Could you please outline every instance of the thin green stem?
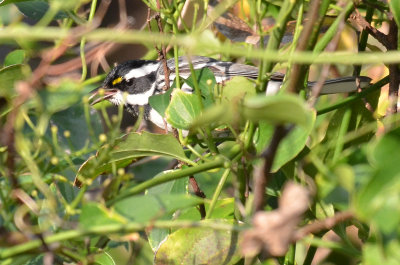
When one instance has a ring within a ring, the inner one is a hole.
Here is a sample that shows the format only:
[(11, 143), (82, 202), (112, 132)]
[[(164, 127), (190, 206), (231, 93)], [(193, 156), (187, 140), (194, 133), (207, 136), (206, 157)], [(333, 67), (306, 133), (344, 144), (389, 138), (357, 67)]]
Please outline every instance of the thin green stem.
[(335, 146), (334, 152), (332, 160), (332, 164), (335, 164), (341, 156), (341, 153), (343, 149), (344, 143), (343, 139), (346, 134), (349, 127), (349, 125), (351, 117), (351, 109), (347, 109), (344, 114), (341, 123), (338, 135), (336, 139), (337, 139)]
[(77, 195), (71, 203), (70, 203), (68, 211), (69, 210), (74, 210), (79, 204), (82, 200), (85, 193), (87, 189), (87, 185), (83, 185), (80, 189)]
[(38, 27), (46, 27), (54, 18), (59, 10), (58, 4), (54, 1), (55, 2), (51, 2), (51, 4), (49, 8), (44, 15), (36, 25)]
[(351, 0), (346, 6), (344, 9), (330, 26), (328, 30), (324, 33), (320, 40), (318, 41), (313, 50), (313, 52), (318, 53), (319, 53), (325, 49), (328, 44), (334, 37), (337, 33), (338, 28), (340, 24), (341, 23), (347, 18), (349, 17), (354, 8), (354, 4)]
[(359, 257), (361, 253), (357, 250), (355, 248), (351, 249), (353, 248), (344, 247), (341, 243), (330, 241), (323, 240), (320, 238), (305, 237), (302, 240), (304, 243), (321, 248), (327, 248), (347, 255), (351, 257)]
[[(293, 10), (300, 1), (285, 0), (279, 13), (278, 18), (274, 27), (270, 35), (270, 38), (267, 45), (266, 52), (276, 51), (279, 47), (282, 38), (283, 38), (286, 28), (287, 23), (290, 19)], [(265, 58), (261, 58), (265, 61), (262, 65), (261, 75), (272, 71), (275, 62)], [(265, 91), (267, 86), (268, 80), (264, 78), (259, 88), (259, 91)]]
[[(158, 221), (142, 224), (144, 223), (138, 223), (116, 224), (94, 226), (86, 228), (69, 230), (61, 232), (45, 237), (43, 241), (47, 244), (50, 244), (58, 242), (62, 242), (76, 238), (81, 238), (87, 235), (104, 235), (116, 233), (127, 233), (144, 230), (148, 227), (157, 228), (171, 228), (194, 227), (205, 227), (217, 230), (241, 231), (248, 228), (245, 226), (240, 226), (223, 223), (218, 223), (198, 222), (173, 220), (174, 221)], [(34, 239), (22, 244), (7, 248), (0, 249), (0, 259), (5, 259), (27, 252), (34, 250), (42, 246), (42, 240)]]
[[(189, 65), (192, 78), (196, 96), (197, 96), (198, 100), (199, 101), (201, 110), (204, 110), (204, 106), (200, 88), (198, 82), (196, 74), (191, 60), (190, 57), (188, 57), (189, 61)], [(205, 130), (206, 134), (206, 138), (207, 144), (209, 148), (212, 153), (217, 154), (219, 153), (212, 136), (210, 127), (208, 126), (206, 126)]]
[[(189, 176), (205, 171), (212, 169), (219, 168), (223, 167), (226, 159), (221, 156), (216, 156), (214, 160), (195, 166), (183, 169), (168, 172), (161, 175), (156, 178), (153, 178), (125, 191), (122, 191), (121, 195), (107, 202), (108, 206), (112, 205), (118, 201), (128, 197), (139, 193), (151, 187), (173, 180)], [(231, 154), (230, 157), (234, 157), (240, 152), (237, 150), (231, 150)]]
[(288, 251), (285, 256), (285, 258), (284, 265), (294, 265), (296, 264), (295, 260), (296, 244), (291, 244)]
[(228, 169), (226, 169), (222, 175), (220, 180), (213, 195), (209, 208), (206, 215), (205, 219), (210, 219), (211, 216), (219, 197), (221, 193), (222, 189), (225, 184), (231, 170), (229, 167)]
[[(82, 82), (86, 79), (87, 73), (87, 67), (85, 54), (85, 50), (86, 38), (84, 37), (82, 37), (80, 45), (80, 54), (82, 66), (82, 70), (81, 81)], [(97, 0), (92, 0), (91, 7), (88, 20), (89, 24), (92, 21), (94, 16), (97, 4)]]
[[(155, 42), (159, 43), (175, 45), (190, 50), (202, 49), (203, 50), (212, 49), (214, 53), (218, 53), (222, 55), (243, 56), (249, 59), (263, 59), (272, 62), (286, 62), (290, 59), (293, 63), (308, 64), (340, 64), (344, 65), (365, 64), (374, 64), (378, 62), (385, 64), (393, 64), (400, 63), (400, 51), (374, 52), (364, 52), (355, 54), (352, 51), (324, 52), (317, 54), (311, 51), (296, 52), (292, 54), (279, 52), (276, 50), (265, 50), (260, 48), (248, 49), (243, 49), (242, 45), (226, 42), (217, 46), (213, 43), (202, 40), (203, 37), (193, 34), (188, 36), (184, 34), (176, 36), (168, 35), (161, 35), (157, 33), (133, 30), (125, 31), (121, 32), (104, 28), (101, 28), (85, 33), (87, 41), (112, 41), (118, 43), (132, 43), (151, 44)], [(47, 26), (45, 30), (34, 27), (19, 26), (11, 29), (9, 27), (5, 28), (0, 31), (0, 40), (17, 40), (24, 36), (22, 40), (46, 40), (63, 39), (74, 34), (70, 30)]]

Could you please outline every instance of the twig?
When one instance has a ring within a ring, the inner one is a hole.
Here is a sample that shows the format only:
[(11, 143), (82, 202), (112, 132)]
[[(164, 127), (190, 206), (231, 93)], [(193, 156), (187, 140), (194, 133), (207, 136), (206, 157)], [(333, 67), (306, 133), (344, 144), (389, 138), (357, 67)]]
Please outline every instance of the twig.
[[(397, 50), (398, 40), (398, 28), (394, 18), (390, 15), (389, 28), (389, 33), (385, 34), (374, 27), (361, 15), (357, 9), (356, 9), (354, 13), (350, 18), (350, 20), (355, 26), (364, 30), (367, 32), (380, 42), (389, 51), (393, 50)], [(397, 64), (388, 64), (389, 72), (389, 96), (391, 99), (392, 104), (388, 107), (388, 112), (393, 114), (397, 112), (398, 91), (400, 82), (400, 73), (399, 68)]]
[(322, 220), (316, 221), (296, 231), (296, 232), (293, 238), (293, 242), (295, 242), (303, 238), (309, 234), (315, 234), (324, 230), (329, 230), (331, 229), (339, 223), (340, 223), (353, 218), (354, 217), (353, 213), (349, 211), (344, 211), (346, 212), (340, 212), (336, 214), (332, 217)]
[[(309, 101), (309, 106), (314, 106), (321, 91), (324, 85), (324, 83), (328, 76), (331, 65), (329, 64), (325, 64), (322, 69), (321, 74), (318, 80), (314, 86), (312, 87), (311, 94)], [(339, 42), (340, 38), (340, 36), (343, 30), (345, 25), (345, 21), (343, 19), (338, 26), (337, 31), (334, 37), (330, 43), (328, 45), (326, 49), (327, 52), (335, 51)]]
[(361, 28), (367, 32), (381, 43), (386, 47), (388, 47), (392, 45), (389, 43), (388, 36), (374, 27), (369, 23), (365, 20), (365, 18), (361, 15), (357, 9), (356, 8), (354, 12), (349, 18), (350, 22), (352, 22), (357, 28)]
[[(169, 89), (170, 85), (169, 74), (170, 76), (170, 70), (167, 65), (167, 61), (166, 56), (167, 52), (166, 51), (165, 45), (161, 44), (161, 49), (156, 50), (158, 51), (159, 58), (158, 59), (162, 61), (163, 66), (164, 70), (164, 80), (165, 78), (164, 89), (165, 91)], [(158, 13), (155, 18), (157, 22), (158, 28), (160, 33), (163, 33), (163, 30), (161, 21), (161, 17)], [(160, 2), (158, 1), (157, 1), (158, 3)]]
[[(190, 176), (189, 178), (189, 182), (193, 189), (193, 191), (195, 194), (197, 196), (201, 198), (206, 198), (205, 194), (204, 193), (200, 188), (196, 180), (193, 176)], [(206, 212), (204, 203), (200, 203), (202, 204), (199, 204), (199, 210), (201, 217), (201, 219), (204, 219), (206, 216)]]
[(275, 130), (269, 145), (260, 156), (264, 158), (264, 162), (262, 168), (256, 171), (255, 175), (254, 196), (254, 207), (255, 211), (261, 211), (264, 209), (265, 201), (265, 189), (268, 182), (269, 176), (270, 178), (270, 173), (277, 150), (279, 145), (281, 141), (287, 134), (292, 127), (286, 128), (282, 125), (275, 126)]
[[(303, 30), (299, 38), (298, 44), (295, 51), (305, 51), (309, 45), (309, 40), (315, 26), (315, 21), (319, 20), (318, 19), (320, 6), (320, 0), (313, 0), (310, 5), (310, 9), (308, 13), (305, 25)], [(304, 65), (294, 64), (290, 76), (290, 82), (288, 88), (288, 92), (297, 92), (298, 87), (303, 87), (303, 84), (299, 84), (301, 76), (304, 71)]]

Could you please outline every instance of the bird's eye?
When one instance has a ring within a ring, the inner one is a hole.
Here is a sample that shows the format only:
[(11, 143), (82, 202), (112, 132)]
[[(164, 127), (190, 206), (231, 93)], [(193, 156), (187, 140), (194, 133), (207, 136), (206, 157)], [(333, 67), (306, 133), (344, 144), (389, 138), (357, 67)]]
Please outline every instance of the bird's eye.
[(133, 83), (133, 79), (128, 79), (125, 81), (126, 85), (131, 86)]

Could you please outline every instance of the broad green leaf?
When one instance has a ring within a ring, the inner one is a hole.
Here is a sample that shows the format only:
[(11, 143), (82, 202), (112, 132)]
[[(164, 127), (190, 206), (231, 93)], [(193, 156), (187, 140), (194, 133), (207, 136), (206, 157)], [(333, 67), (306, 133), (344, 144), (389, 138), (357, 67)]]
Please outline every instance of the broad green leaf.
[(171, 99), (171, 95), (174, 86), (173, 85), (170, 89), (163, 94), (156, 94), (152, 96), (149, 98), (149, 102), (150, 106), (156, 110), (162, 117), (165, 117), (165, 112), (167, 108), (169, 105)]
[(2, 6), (14, 3), (26, 1), (28, 0), (0, 0), (0, 6)]
[(398, 1), (396, 0), (390, 0), (388, 1), (389, 3), (390, 9), (397, 24), (398, 25), (400, 25), (400, 5)]
[[(207, 125), (214, 127), (223, 124), (232, 124), (237, 125), (242, 121), (251, 120), (258, 122), (264, 121), (270, 124), (279, 124), (292, 123), (307, 128), (313, 120), (314, 113), (306, 105), (302, 99), (292, 95), (278, 95), (268, 96), (260, 95), (251, 97), (247, 97), (243, 100), (239, 97), (240, 93), (238, 91), (229, 96), (234, 97), (225, 101), (221, 104), (218, 104), (207, 109), (192, 122), (191, 127), (193, 129)], [(244, 92), (240, 95), (245, 96), (245, 92)]]
[(281, 94), (277, 95), (269, 96), (260, 95), (246, 99), (243, 105), (243, 114), (246, 119), (257, 121), (265, 121), (274, 124), (292, 123), (307, 128), (310, 124), (310, 122), (313, 118), (313, 112), (308, 108), (303, 100), (297, 96), (286, 94)]
[(397, 240), (393, 240), (384, 246), (386, 247), (384, 248), (379, 244), (367, 243), (363, 246), (362, 257), (362, 265), (373, 265), (380, 264), (391, 265), (395, 265), (399, 264), (400, 256), (400, 248), (399, 244)]
[[(191, 124), (191, 129), (194, 130), (201, 127), (206, 126), (210, 126), (211, 128), (215, 128), (223, 124), (229, 124), (241, 121), (240, 120), (239, 107), (235, 108), (230, 104), (224, 103), (226, 104), (217, 104), (208, 108), (201, 113)], [(234, 113), (236, 110), (236, 116)]]
[(192, 196), (184, 194), (159, 194), (157, 195), (141, 195), (135, 196), (119, 201), (114, 205), (114, 209), (120, 214), (127, 218), (136, 222), (147, 222), (151, 220), (158, 219), (162, 217), (166, 214), (172, 213), (177, 210), (200, 204), (203, 200), (197, 197)]
[(84, 94), (82, 89), (79, 84), (69, 81), (65, 80), (65, 81), (61, 83), (58, 87), (54, 87), (44, 90), (40, 90), (38, 94), (39, 94), (43, 106), (47, 112), (51, 114), (64, 110), (81, 101)]
[(42, 265), (43, 263), (43, 254), (38, 255), (30, 254), (21, 254), (23, 255), (19, 255), (4, 259), (1, 260), (1, 265)]
[(116, 264), (114, 260), (110, 254), (106, 251), (102, 251), (101, 253), (94, 255), (94, 264), (99, 265), (116, 265)]
[[(218, 200), (210, 218), (213, 219), (233, 219), (234, 209), (235, 204), (234, 203), (234, 198), (227, 198), (219, 200)], [(192, 207), (185, 210), (182, 210), (177, 219), (182, 220), (191, 220), (196, 221), (201, 220), (201, 218), (199, 210), (196, 207)], [(207, 213), (210, 205), (210, 200), (205, 201), (205, 207)]]
[[(315, 112), (310, 111), (311, 119), (308, 119), (306, 124), (302, 126), (295, 126), (283, 139), (280, 143), (276, 154), (274, 160), (272, 168), (272, 172), (275, 172), (288, 162), (297, 156), (303, 149), (306, 145), (309, 136), (314, 126), (315, 119), (316, 117)], [(259, 123), (259, 130), (257, 134), (258, 137), (255, 140), (255, 146), (258, 154), (261, 154), (264, 149), (268, 146), (272, 138), (274, 130), (274, 126), (264, 121)]]
[(79, 219), (80, 226), (83, 228), (89, 228), (97, 226), (107, 225), (114, 224), (123, 224), (128, 221), (123, 217), (114, 212), (111, 211), (99, 203), (90, 202), (83, 205), (81, 213)]
[(162, 243), (155, 256), (154, 264), (179, 264), (183, 265), (190, 264), (207, 264), (211, 265), (230, 264), (235, 264), (241, 257), (239, 250), (239, 246), (242, 240), (240, 235), (238, 233), (231, 231), (216, 230), (209, 228), (197, 227), (199, 228), (183, 228), (176, 231), (169, 236), (166, 241)]
[(180, 90), (175, 90), (172, 94), (172, 98), (170, 103), (165, 113), (167, 122), (169, 123), (174, 127), (180, 129), (189, 129), (192, 122), (200, 115), (201, 109), (201, 104), (196, 94), (188, 94)]
[(227, 102), (239, 102), (239, 101), (249, 97), (250, 96), (255, 96), (256, 94), (256, 90), (254, 82), (251, 81), (247, 78), (240, 76), (235, 76), (230, 80), (226, 82), (222, 88), (222, 99)]
[[(48, 2), (44, 1), (16, 1), (15, 4), (19, 10), (24, 16), (37, 20), (41, 19), (46, 13), (50, 7)], [(68, 16), (66, 12), (62, 11), (58, 11), (56, 15), (55, 15), (53, 19), (61, 19), (68, 18)]]
[(78, 172), (78, 177), (93, 179), (102, 173), (110, 172), (112, 168), (113, 164), (118, 168), (124, 167), (130, 164), (133, 160), (141, 157), (157, 155), (171, 157), (186, 162), (191, 163), (191, 161), (186, 157), (182, 147), (175, 137), (169, 134), (155, 134), (147, 132), (142, 132), (140, 133), (131, 133), (119, 139), (118, 143), (108, 154), (109, 159), (102, 163), (98, 164), (96, 157), (102, 156), (102, 152), (104, 152), (104, 148), (100, 149), (98, 154), (94, 157), (89, 158), (80, 168)]
[(140, 133), (131, 133), (124, 137), (122, 142), (119, 143), (114, 149), (111, 154), (112, 158), (110, 162), (122, 160), (129, 158), (134, 158), (146, 156), (150, 156), (159, 155), (163, 156), (172, 157), (182, 161), (190, 163), (191, 162), (186, 156), (184, 152), (182, 147), (176, 138), (171, 134), (155, 134), (147, 132), (142, 132)]
[[(212, 105), (214, 101), (213, 96), (214, 93), (213, 90), (216, 84), (216, 80), (214, 75), (212, 71), (208, 68), (201, 68), (203, 69), (198, 69), (194, 71), (196, 77), (197, 83), (200, 89), (204, 106), (206, 107)], [(195, 89), (194, 83), (194, 79), (192, 75), (191, 75), (185, 80), (184, 80), (191, 88)]]
[[(83, 104), (75, 104), (70, 107), (64, 110), (56, 112), (51, 116), (50, 120), (51, 124), (57, 126), (57, 136), (59, 144), (64, 148), (63, 150), (74, 148), (76, 150), (83, 148), (86, 143), (90, 140), (90, 129), (87, 123), (86, 123)], [(96, 111), (89, 111), (90, 120), (91, 128), (95, 137), (96, 137), (104, 131), (100, 114)], [(67, 139), (65, 136), (65, 132), (68, 131), (70, 135)], [(51, 134), (52, 133), (48, 132), (49, 139), (51, 139)]]
[(25, 56), (25, 50), (23, 50), (17, 49), (19, 50), (15, 50), (7, 54), (6, 58), (4, 60), (4, 66), (8, 66), (12, 65), (21, 64), (24, 62)]
[(371, 155), (370, 159), (372, 164), (376, 166), (376, 171), (372, 175), (367, 183), (360, 190), (356, 199), (356, 210), (358, 214), (362, 219), (371, 221), (378, 225), (381, 230), (386, 233), (390, 233), (397, 228), (400, 221), (400, 168), (399, 164), (400, 158), (400, 154), (398, 151), (400, 147), (400, 127), (390, 132), (389, 132), (376, 142), (370, 145), (371, 151)]
[(16, 82), (20, 80), (22, 80), (29, 74), (30, 70), (28, 66), (22, 65), (11, 65), (0, 69), (0, 97), (11, 97), (16, 95), (16, 92), (14, 87)]
[[(176, 180), (167, 182), (148, 189), (146, 193), (147, 195), (168, 194), (188, 194), (188, 178), (182, 178)], [(148, 241), (153, 251), (157, 250), (161, 242), (163, 242), (170, 233), (170, 229), (164, 228), (153, 228), (147, 233)], [(168, 220), (172, 219), (173, 215), (171, 214), (166, 214), (160, 219), (164, 220)]]

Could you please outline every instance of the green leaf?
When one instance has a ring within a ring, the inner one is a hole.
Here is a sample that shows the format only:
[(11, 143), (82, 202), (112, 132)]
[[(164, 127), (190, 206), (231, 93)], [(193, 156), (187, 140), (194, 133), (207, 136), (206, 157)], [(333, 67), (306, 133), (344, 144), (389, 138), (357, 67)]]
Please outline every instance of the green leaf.
[(227, 264), (235, 264), (241, 257), (239, 250), (239, 246), (242, 240), (240, 235), (232, 231), (222, 231), (209, 228), (197, 227), (199, 228), (182, 228), (171, 234), (167, 239), (160, 247), (156, 253), (154, 264), (205, 264), (214, 265)]
[(173, 90), (174, 85), (163, 94), (156, 94), (152, 96), (149, 98), (149, 102), (150, 106), (156, 110), (162, 117), (165, 117), (165, 112), (168, 107), (170, 103), (171, 98), (171, 94)]
[(22, 80), (29, 74), (30, 70), (28, 66), (22, 65), (11, 65), (0, 69), (0, 97), (12, 97), (16, 95), (15, 86), (15, 82)]
[(90, 202), (83, 205), (81, 215), (80, 213), (79, 222), (82, 228), (89, 228), (97, 226), (107, 225), (114, 224), (122, 224), (127, 222), (127, 220), (121, 216), (111, 211), (99, 203)]
[[(85, 120), (83, 104), (75, 104), (70, 107), (64, 110), (55, 113), (51, 116), (50, 121), (52, 125), (56, 125), (58, 129), (57, 134), (59, 143), (63, 150), (74, 148), (76, 150), (82, 149), (90, 139), (89, 127)], [(96, 111), (89, 111), (91, 127), (93, 129), (93, 133), (96, 138), (104, 131), (102, 123), (100, 114)], [(70, 135), (68, 139), (64, 136), (64, 131), (69, 131)], [(48, 136), (51, 140), (51, 134), (49, 131)]]
[[(234, 198), (226, 198), (224, 199), (218, 200), (210, 218), (213, 219), (233, 219), (234, 217), (234, 207), (235, 205)], [(189, 220), (196, 221), (201, 220), (201, 218), (199, 210), (195, 207), (192, 207), (185, 210), (184, 211), (183, 209), (177, 218), (179, 220)], [(205, 207), (207, 213), (210, 205), (210, 200), (205, 201)]]
[(25, 56), (25, 50), (23, 50), (17, 49), (19, 50), (15, 50), (7, 54), (7, 55), (4, 61), (4, 66), (8, 66), (12, 65), (21, 64), (24, 62)]
[[(183, 178), (181, 179), (175, 180), (164, 183), (151, 188), (147, 190), (146, 195), (168, 194), (187, 194), (188, 192), (187, 188), (188, 184), (188, 178)], [(147, 233), (148, 241), (153, 251), (157, 250), (161, 242), (163, 242), (170, 233), (170, 229), (164, 228), (154, 228)], [(169, 214), (170, 215), (165, 215), (160, 219), (167, 220), (172, 219), (173, 215)]]
[[(211, 128), (215, 128), (223, 124), (230, 124), (234, 122), (240, 121), (240, 115), (234, 115), (235, 109), (231, 104), (224, 103), (226, 104), (218, 104), (211, 107), (205, 110), (191, 123), (191, 127), (190, 129), (194, 131), (198, 128), (205, 126), (210, 126)], [(236, 108), (237, 114), (240, 108)]]
[(266, 121), (273, 124), (279, 124), (290, 123), (305, 127), (309, 126), (311, 118), (313, 120), (313, 113), (310, 108), (308, 108), (303, 100), (297, 96), (286, 94), (281, 94), (277, 95), (269, 96), (260, 95), (246, 99), (243, 105), (243, 112), (244, 118), (255, 121)]
[(396, 0), (390, 0), (388, 1), (389, 3), (390, 9), (397, 24), (398, 25), (400, 25), (400, 6), (398, 1)]
[(140, 133), (131, 133), (124, 137), (123, 141), (118, 144), (114, 149), (111, 154), (111, 162), (116, 161), (123, 160), (129, 158), (133, 159), (139, 157), (159, 155), (163, 156), (172, 157), (185, 162), (192, 163), (186, 156), (184, 152), (182, 147), (176, 138), (171, 134), (155, 134), (147, 132), (142, 132)]
[(140, 133), (131, 133), (119, 139), (117, 145), (108, 153), (109, 159), (99, 165), (96, 158), (103, 155), (102, 152), (108, 149), (101, 148), (96, 156), (90, 158), (82, 165), (78, 171), (78, 177), (93, 179), (102, 173), (111, 172), (113, 164), (118, 168), (124, 167), (130, 164), (133, 160), (141, 157), (158, 155), (170, 157), (189, 163), (193, 163), (185, 155), (182, 147), (175, 137), (169, 134), (155, 134), (147, 132)]
[(26, 1), (27, 0), (0, 0), (0, 6), (3, 6), (14, 3)]
[(211, 107), (206, 110), (197, 118), (191, 124), (193, 130), (204, 125), (209, 125), (214, 128), (219, 125), (224, 124), (232, 124), (236, 125), (241, 121), (252, 120), (257, 122), (264, 121), (273, 124), (280, 124), (291, 123), (308, 128), (313, 119), (314, 114), (306, 105), (303, 100), (293, 95), (278, 95), (268, 96), (260, 95), (243, 99), (239, 96), (245, 96), (246, 93), (252, 93), (248, 86), (248, 92), (239, 93), (239, 91), (233, 92), (228, 97), (223, 103)]
[(400, 246), (398, 240), (393, 240), (387, 244), (384, 248), (379, 244), (368, 243), (364, 244), (362, 254), (363, 254), (362, 261), (362, 265), (374, 265), (378, 264), (393, 265), (398, 265), (400, 258)]
[(230, 80), (225, 83), (222, 89), (223, 89), (222, 98), (225, 102), (237, 102), (246, 98), (250, 96), (255, 96), (256, 94), (256, 90), (254, 82), (251, 81), (247, 78), (240, 76), (235, 76)]
[[(306, 145), (308, 138), (312, 131), (314, 124), (316, 116), (316, 112), (311, 112), (311, 119), (308, 119), (306, 126), (301, 127), (297, 126), (289, 132), (287, 136), (283, 138), (278, 147), (277, 153), (276, 153), (271, 171), (275, 172), (288, 162), (294, 158), (303, 150)], [(266, 122), (260, 122), (259, 127), (258, 136), (255, 140), (255, 144), (256, 148), (258, 154), (261, 154), (263, 150), (267, 147), (272, 138), (274, 130), (274, 126)]]
[(103, 265), (116, 265), (115, 261), (114, 260), (111, 256), (107, 251), (102, 251), (101, 253), (94, 255), (94, 264)]
[(1, 261), (1, 265), (42, 265), (43, 263), (43, 254), (38, 255), (32, 254), (23, 254), (21, 255), (17, 255), (6, 259), (2, 259)]
[(57, 87), (50, 88), (45, 90), (40, 90), (38, 94), (46, 111), (50, 114), (56, 113), (56, 112), (64, 110), (81, 101), (84, 94), (82, 89), (78, 83), (71, 82), (71, 81), (66, 80)]
[(180, 129), (189, 129), (192, 122), (200, 115), (201, 111), (201, 104), (196, 94), (188, 94), (180, 90), (175, 90), (172, 95), (171, 101), (167, 109), (165, 114), (167, 122), (171, 124), (174, 127)]
[(204, 201), (200, 198), (184, 194), (161, 194), (155, 195), (143, 195), (135, 196), (122, 200), (118, 202), (114, 205), (114, 209), (119, 213), (125, 217), (136, 222), (147, 222), (151, 220), (158, 219), (162, 217), (166, 214), (172, 213), (177, 210), (200, 204), (200, 203)]
[[(42, 1), (17, 1), (19, 2), (15, 2), (15, 4), (19, 10), (24, 16), (37, 20), (41, 19), (46, 13), (48, 10), (50, 6), (48, 2)], [(56, 15), (54, 16), (53, 20), (67, 18), (69, 17), (66, 12), (62, 11), (58, 11)]]
[(398, 151), (400, 147), (400, 127), (385, 135), (376, 142), (370, 144), (371, 154), (370, 160), (372, 164), (376, 166), (376, 171), (371, 175), (370, 179), (361, 189), (357, 195), (356, 200), (356, 212), (362, 219), (371, 221), (376, 224), (385, 233), (390, 233), (397, 228), (400, 221), (400, 173), (398, 163), (400, 160), (400, 154)]
[[(208, 68), (203, 68), (201, 69), (194, 70), (194, 72), (196, 77), (197, 83), (200, 89), (204, 106), (207, 107), (213, 104), (214, 103), (213, 94), (213, 90), (216, 84), (216, 80), (214, 75), (212, 71)], [(188, 84), (191, 88), (195, 89), (194, 83), (194, 79), (192, 75), (191, 75), (185, 80), (184, 80), (186, 84)]]

